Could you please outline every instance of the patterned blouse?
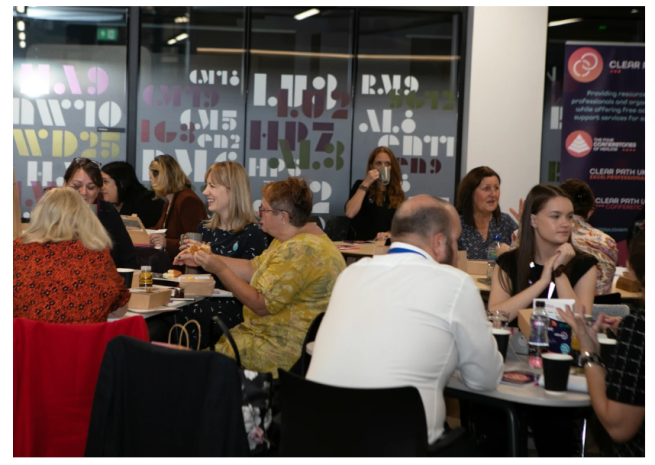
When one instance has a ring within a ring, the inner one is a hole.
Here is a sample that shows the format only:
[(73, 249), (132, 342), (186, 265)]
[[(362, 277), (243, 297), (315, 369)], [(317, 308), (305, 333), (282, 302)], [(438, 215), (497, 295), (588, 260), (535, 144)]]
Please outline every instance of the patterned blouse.
[(459, 215), (462, 229), (461, 237), (458, 241), (458, 250), (467, 250), (467, 260), (487, 260), (487, 250), (493, 241), (495, 235), (500, 236), (500, 242), (510, 245), (512, 238), (512, 233), (518, 226), (511, 217), (506, 213), (502, 213), (499, 221), (493, 216), (488, 226), (487, 241), (483, 240), (482, 236), (475, 227), (467, 224), (464, 221), (463, 215)]
[(125, 287), (123, 278), (118, 274), (108, 248), (100, 252), (89, 250), (76, 240), (57, 242), (23, 244), (20, 238), (14, 241), (14, 257), (13, 316), (55, 323), (80, 323), (85, 324), (106, 322), (109, 314), (129, 302), (130, 293)]
[[(244, 322), (230, 331), (238, 347), (242, 363), (245, 368), (261, 372), (271, 372), (277, 378), (277, 368), (289, 370), (300, 356), (306, 333), (315, 317), (326, 310), (333, 287), (339, 274), (346, 266), (342, 255), (326, 235), (319, 236), (302, 233), (282, 243), (275, 239), (265, 252), (251, 261), (255, 271), (250, 284), (263, 294), (269, 315), (260, 316), (244, 305), (243, 310)], [(217, 351), (233, 357), (229, 342), (223, 336), (216, 346)]]
[[(610, 293), (612, 286), (618, 258), (618, 249), (615, 240), (603, 232), (594, 228), (579, 215), (573, 215), (572, 241), (574, 248), (587, 253), (595, 257), (598, 262), (596, 266), (597, 270), (596, 295), (602, 295)], [(517, 229), (512, 235), (512, 247), (518, 247), (519, 243), (519, 232)]]

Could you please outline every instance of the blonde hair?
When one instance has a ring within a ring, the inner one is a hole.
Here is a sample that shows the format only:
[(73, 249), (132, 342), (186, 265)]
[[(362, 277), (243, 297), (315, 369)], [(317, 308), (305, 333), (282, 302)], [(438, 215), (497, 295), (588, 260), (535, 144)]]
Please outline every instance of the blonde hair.
[[(256, 221), (252, 203), (249, 179), (243, 166), (236, 162), (230, 161), (213, 163), (205, 174), (205, 182), (221, 185), (229, 189), (229, 226), (235, 233), (243, 230), (245, 226)], [(217, 228), (221, 221), (219, 214), (214, 212), (211, 218), (205, 222), (205, 227), (213, 231)]]
[(69, 187), (52, 188), (42, 196), (33, 211), (29, 227), (21, 237), (23, 243), (37, 242), (35, 243), (59, 242), (73, 240), (79, 240), (87, 249), (99, 252), (108, 247), (112, 248), (112, 242), (104, 227), (79, 194)]
[(162, 197), (179, 192), (192, 186), (191, 182), (178, 163), (171, 155), (160, 155), (153, 160), (149, 166), (149, 170), (153, 172), (154, 181), (152, 187), (157, 196)]

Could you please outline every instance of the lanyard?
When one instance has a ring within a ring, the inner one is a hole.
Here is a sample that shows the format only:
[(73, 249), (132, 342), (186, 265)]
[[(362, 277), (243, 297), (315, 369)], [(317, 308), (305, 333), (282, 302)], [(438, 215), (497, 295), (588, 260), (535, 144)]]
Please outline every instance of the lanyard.
[(389, 250), (386, 255), (391, 254), (408, 253), (412, 253), (417, 254), (419, 255), (425, 259), (427, 259), (424, 255), (416, 251), (409, 249), (403, 248), (397, 247), (399, 248), (394, 248)]

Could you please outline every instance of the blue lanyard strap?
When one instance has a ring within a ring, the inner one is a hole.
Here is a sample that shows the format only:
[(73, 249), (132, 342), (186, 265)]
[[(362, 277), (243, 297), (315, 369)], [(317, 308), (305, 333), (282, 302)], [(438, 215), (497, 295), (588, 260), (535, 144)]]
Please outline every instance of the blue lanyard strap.
[(408, 253), (412, 253), (417, 254), (419, 255), (425, 259), (427, 259), (424, 255), (416, 251), (409, 249), (403, 248), (397, 247), (399, 248), (394, 248), (389, 250), (386, 255), (391, 254)]

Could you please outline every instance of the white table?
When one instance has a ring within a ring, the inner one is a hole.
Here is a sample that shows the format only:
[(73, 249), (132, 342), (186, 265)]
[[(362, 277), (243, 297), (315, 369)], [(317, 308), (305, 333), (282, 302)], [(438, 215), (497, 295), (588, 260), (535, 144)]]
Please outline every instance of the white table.
[(128, 309), (125, 315), (119, 318), (108, 318), (108, 322), (116, 321), (120, 319), (137, 316), (141, 316), (146, 319), (160, 314), (179, 310), (182, 307), (199, 301), (204, 299), (204, 297), (196, 297), (194, 301), (184, 300), (186, 301), (173, 301), (168, 303), (168, 305), (147, 310)]

